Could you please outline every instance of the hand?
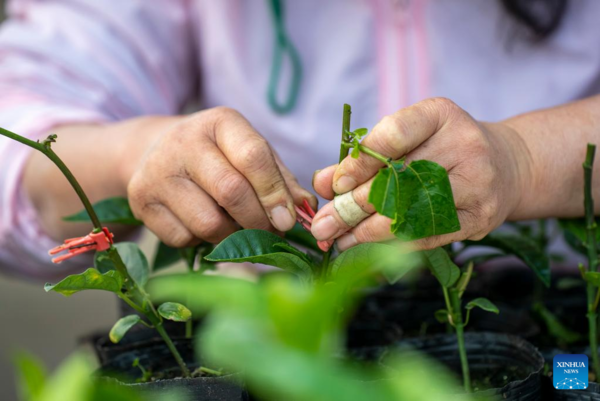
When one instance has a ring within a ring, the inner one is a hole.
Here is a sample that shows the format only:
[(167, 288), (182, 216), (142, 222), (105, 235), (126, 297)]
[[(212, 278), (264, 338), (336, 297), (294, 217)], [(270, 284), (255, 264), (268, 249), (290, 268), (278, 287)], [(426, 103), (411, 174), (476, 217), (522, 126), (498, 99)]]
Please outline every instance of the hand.
[[(453, 242), (467, 239), (478, 240), (500, 225), (517, 210), (521, 201), (521, 196), (529, 185), (531, 158), (524, 142), (516, 131), (502, 124), (478, 123), (466, 112), (448, 99), (435, 98), (423, 101), (382, 119), (363, 141), (364, 145), (386, 156), (396, 159), (406, 156), (407, 162), (425, 159), (434, 161), (447, 169), (461, 226), (460, 232), (436, 236), (415, 241), (415, 249), (430, 249)], [(345, 158), (340, 165), (331, 166), (316, 173), (313, 180), (313, 185), (318, 194), (327, 199), (333, 199), (334, 193), (340, 194), (353, 191), (354, 200), (369, 216), (353, 228), (344, 222), (330, 202), (319, 211), (313, 220), (312, 233), (319, 240), (339, 238), (337, 244), (341, 251), (360, 243), (381, 241), (395, 238), (390, 232), (391, 219), (377, 214), (367, 200), (372, 178), (383, 165), (380, 161), (361, 153), (359, 159)]]
[[(128, 198), (134, 215), (145, 223), (162, 241), (171, 246), (180, 247), (196, 244), (202, 240), (217, 243), (235, 231), (238, 227), (263, 229), (273, 231), (285, 231), (291, 229), (295, 223), (294, 203), (299, 204), (306, 198), (315, 208), (316, 198), (300, 186), (267, 143), (238, 112), (225, 108), (214, 108), (185, 117), (177, 117), (161, 133), (145, 155), (125, 169), (123, 180), (127, 183)], [(143, 131), (135, 135), (131, 139), (137, 143), (144, 140)]]

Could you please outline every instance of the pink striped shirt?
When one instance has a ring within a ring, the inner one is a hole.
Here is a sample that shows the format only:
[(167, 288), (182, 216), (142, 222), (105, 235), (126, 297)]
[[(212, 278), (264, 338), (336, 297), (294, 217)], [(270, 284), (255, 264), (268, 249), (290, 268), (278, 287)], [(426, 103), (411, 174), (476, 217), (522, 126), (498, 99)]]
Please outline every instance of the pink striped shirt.
[[(342, 102), (353, 104), (353, 127), (372, 127), (382, 116), (427, 97), (446, 95), (478, 119), (494, 121), (535, 109), (552, 106), (598, 93), (600, 86), (600, 33), (597, 27), (600, 2), (593, 0), (573, 1), (560, 29), (549, 39), (538, 46), (512, 37), (514, 25), (497, 1), (465, 0), (319, 0), (285, 1), (285, 29), (299, 52), (304, 72), (296, 107), (289, 114), (279, 115), (270, 108), (266, 96), (273, 54), (274, 30), (268, 1), (254, 0), (13, 0), (8, 7), (9, 17), (0, 30), (0, 125), (32, 138), (45, 137), (53, 127), (74, 122), (111, 122), (142, 115), (180, 113), (189, 101), (200, 96), (203, 108), (225, 105), (239, 110), (272, 144), (303, 184), (309, 186), (313, 171), (336, 161)], [(74, 262), (52, 267), (45, 251), (57, 244), (37, 225), (35, 212), (20, 184), (23, 168), (30, 149), (0, 137), (0, 265), (5, 271), (51, 279), (82, 266)], [(284, 85), (289, 76), (288, 65), (284, 63)]]

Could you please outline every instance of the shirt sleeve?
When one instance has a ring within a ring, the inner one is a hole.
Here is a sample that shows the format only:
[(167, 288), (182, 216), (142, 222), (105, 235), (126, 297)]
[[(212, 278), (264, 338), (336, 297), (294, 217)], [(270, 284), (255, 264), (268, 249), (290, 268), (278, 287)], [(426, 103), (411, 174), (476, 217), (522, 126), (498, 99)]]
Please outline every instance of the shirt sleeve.
[[(189, 18), (188, 0), (130, 0), (116, 2), (112, 0), (13, 0), (8, 7), (8, 19), (0, 29), (0, 126), (35, 140), (43, 138), (56, 126), (73, 123), (100, 123), (121, 120), (141, 115), (178, 113), (195, 92), (197, 76)], [(22, 171), (32, 149), (0, 136), (0, 268), (5, 272), (46, 279), (56, 279), (90, 261), (80, 257), (55, 266), (50, 263), (47, 250), (58, 245), (43, 232), (37, 222), (36, 212), (21, 185)]]

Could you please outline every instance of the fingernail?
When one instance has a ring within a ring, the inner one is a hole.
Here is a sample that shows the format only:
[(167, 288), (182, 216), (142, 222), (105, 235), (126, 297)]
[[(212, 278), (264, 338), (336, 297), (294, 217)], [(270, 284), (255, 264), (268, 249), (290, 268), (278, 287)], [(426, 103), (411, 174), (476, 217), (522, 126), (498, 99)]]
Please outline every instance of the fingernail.
[(337, 240), (337, 245), (340, 252), (348, 249), (358, 244), (358, 243), (354, 234), (350, 233), (342, 236)]
[(337, 194), (341, 194), (346, 193), (354, 189), (357, 185), (357, 183), (352, 177), (344, 175), (337, 180), (334, 185), (334, 189)]
[(311, 232), (316, 239), (320, 241), (329, 239), (335, 235), (340, 229), (337, 224), (333, 216), (329, 215), (320, 219), (315, 223), (312, 226)]
[(311, 184), (314, 189), (314, 185), (315, 179), (317, 174), (321, 172), (322, 170), (318, 169), (320, 170), (316, 170), (313, 174)]
[(289, 210), (284, 206), (278, 206), (271, 210), (271, 219), (275, 228), (281, 231), (285, 231), (289, 230), (294, 226), (295, 222)]

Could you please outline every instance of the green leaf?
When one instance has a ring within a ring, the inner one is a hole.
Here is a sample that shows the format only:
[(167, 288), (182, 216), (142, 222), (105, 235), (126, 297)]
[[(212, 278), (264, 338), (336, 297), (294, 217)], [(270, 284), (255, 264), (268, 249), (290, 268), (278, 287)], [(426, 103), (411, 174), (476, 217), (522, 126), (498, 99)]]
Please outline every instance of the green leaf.
[(156, 272), (163, 269), (168, 267), (180, 261), (182, 257), (179, 249), (171, 247), (165, 244), (161, 241), (158, 246), (154, 256), (152, 267), (152, 271)]
[(307, 231), (298, 223), (296, 223), (293, 228), (285, 233), (284, 238), (289, 241), (314, 251), (322, 252), (318, 246), (316, 240), (311, 233)]
[(243, 262), (260, 263), (278, 267), (295, 274), (303, 278), (309, 278), (311, 275), (311, 265), (295, 254), (284, 251), (280, 246), (276, 248), (275, 244), (288, 244), (280, 237), (267, 231), (251, 229), (253, 230), (242, 230), (232, 234), (215, 247), (215, 249), (204, 259), (215, 262), (232, 262), (239, 263)]
[(358, 159), (360, 156), (359, 142), (356, 138), (353, 142), (353, 146), (354, 146), (351, 152), (351, 157), (355, 159)]
[(499, 314), (499, 309), (489, 300), (485, 298), (480, 297), (472, 300), (466, 304), (465, 309), (470, 310), (476, 307), (480, 308), (488, 312)]
[(296, 248), (285, 242), (281, 242), (281, 243), (274, 244), (274, 248), (277, 248), (289, 253), (294, 254), (308, 263), (311, 264), (312, 262), (308, 255), (307, 254), (302, 252)]
[(395, 220), (399, 207), (398, 198), (399, 194), (398, 173), (393, 169), (389, 168), (379, 169), (372, 183), (368, 198), (368, 202), (372, 204), (377, 212), (382, 215)]
[[(273, 332), (269, 330), (269, 326), (242, 316), (217, 315), (210, 323), (199, 340), (201, 344), (201, 351), (215, 366), (222, 366), (230, 370), (245, 372), (245, 380), (251, 392), (261, 399), (294, 401), (307, 400), (339, 400), (350, 401), (375, 400), (412, 399), (400, 397), (395, 398), (385, 382), (372, 386), (365, 385), (363, 380), (371, 374), (361, 375), (359, 371), (351, 370), (333, 358), (321, 357), (298, 349), (273, 337)], [(304, 325), (310, 325), (311, 321), (304, 321)]]
[[(130, 242), (121, 242), (114, 245), (127, 269), (130, 276), (139, 287), (144, 288), (149, 276), (149, 267), (147, 259), (137, 244)], [(116, 270), (113, 262), (108, 256), (106, 252), (97, 252), (95, 259), (95, 267), (102, 272)]]
[[(578, 218), (574, 219), (559, 219), (558, 221), (562, 229), (565, 240), (570, 247), (581, 254), (587, 255), (587, 224), (584, 218)], [(600, 229), (596, 229), (595, 233), (596, 239), (596, 245), (600, 244)]]
[[(392, 232), (399, 238), (403, 240), (415, 240), (431, 236), (455, 232), (460, 230), (460, 224), (447, 171), (437, 163), (425, 160), (414, 161), (398, 172), (398, 183), (400, 190), (399, 203), (396, 218), (392, 225)], [(395, 168), (399, 167), (400, 163), (394, 163)]]
[(475, 255), (465, 259), (466, 260), (462, 261), (464, 265), (466, 265), (470, 262), (473, 262), (474, 265), (477, 266), (480, 264), (499, 258), (508, 256), (505, 254), (507, 253), (499, 252), (493, 252), (484, 254), (476, 255)]
[(375, 208), (378, 213), (393, 219), (392, 232), (398, 237), (404, 240), (414, 240), (434, 235), (438, 235), (453, 232), (460, 230), (460, 225), (454, 203), (452, 191), (446, 170), (436, 163), (424, 160), (419, 160), (406, 165), (403, 161), (392, 162), (393, 169), (389, 167), (380, 170), (375, 177), (371, 187), (368, 200)]
[(533, 306), (533, 309), (544, 322), (551, 336), (552, 336), (568, 344), (570, 344), (578, 341), (582, 338), (581, 334), (571, 330), (562, 324), (559, 319), (540, 302), (536, 302)]
[(600, 272), (594, 272), (586, 271), (584, 274), (584, 280), (589, 283), (596, 287), (600, 287)]
[[(126, 198), (118, 197), (114, 197), (112, 198), (104, 199), (94, 204), (93, 207), (100, 221), (106, 224), (111, 223), (115, 224), (134, 225), (136, 226), (143, 225), (143, 222), (135, 218)], [(74, 222), (89, 222), (90, 220), (89, 216), (85, 210), (83, 210), (71, 216), (64, 217), (63, 220)]]
[(437, 310), (434, 314), (435, 317), (438, 322), (443, 323), (447, 323), (448, 321), (448, 311), (445, 309), (439, 309), (441, 310)]
[(134, 314), (123, 317), (114, 324), (108, 335), (112, 343), (118, 343), (132, 327), (141, 321), (141, 316)]
[(493, 247), (501, 250), (509, 255), (515, 255), (524, 262), (527, 266), (531, 268), (541, 281), (549, 288), (550, 282), (550, 263), (548, 257), (539, 247), (536, 241), (528, 237), (513, 233), (493, 232), (477, 242), (469, 241), (465, 243), (470, 244)]
[(448, 288), (455, 284), (461, 275), (461, 271), (454, 263), (444, 249), (442, 247), (431, 250), (422, 251), (428, 266), (441, 285), (446, 288)]
[(361, 138), (368, 134), (368, 129), (366, 128), (359, 128), (353, 131), (353, 135), (358, 138)]
[(112, 270), (102, 274), (97, 270), (93, 268), (89, 268), (84, 272), (80, 274), (67, 276), (67, 277), (58, 283), (53, 285), (49, 283), (45, 284), (44, 288), (46, 292), (53, 291), (60, 293), (67, 297), (84, 290), (103, 290), (117, 293), (121, 290), (123, 279), (117, 271)]
[(245, 315), (252, 315), (258, 307), (260, 296), (258, 284), (244, 280), (221, 276), (183, 273), (184, 274), (171, 274), (155, 276), (149, 281), (147, 290), (154, 304), (160, 304), (164, 302), (177, 302), (184, 303), (191, 311), (194, 316), (199, 316), (213, 310), (232, 310), (241, 312)]
[(94, 383), (91, 378), (94, 370), (93, 366), (89, 359), (83, 353), (76, 353), (61, 364), (51, 377), (47, 379), (41, 395), (37, 401), (56, 401), (77, 400), (86, 401), (90, 400), (92, 392), (95, 390)]
[(182, 304), (173, 302), (167, 302), (160, 305), (158, 309), (158, 313), (164, 318), (170, 320), (178, 322), (186, 322), (190, 320), (192, 316), (192, 314), (190, 310)]
[(39, 399), (45, 385), (47, 374), (44, 365), (36, 358), (28, 353), (23, 352), (19, 352), (15, 359), (17, 382), (17, 386), (19, 394), (19, 399), (26, 401), (31, 401)]
[(341, 253), (338, 257), (333, 260), (331, 270), (333, 276), (338, 277), (342, 274), (350, 279), (357, 278), (377, 272), (382, 272), (390, 282), (396, 282), (409, 272), (420, 266), (419, 259), (415, 260), (415, 254), (408, 254), (404, 249), (399, 246), (380, 243), (363, 243), (349, 249)]

